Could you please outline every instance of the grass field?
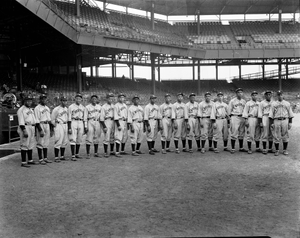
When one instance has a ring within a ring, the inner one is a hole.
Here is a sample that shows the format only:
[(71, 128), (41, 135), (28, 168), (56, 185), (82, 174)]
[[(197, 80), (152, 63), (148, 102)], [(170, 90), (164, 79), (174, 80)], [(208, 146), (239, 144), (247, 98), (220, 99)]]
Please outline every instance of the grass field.
[[(177, 154), (171, 153), (164, 156), (160, 153), (155, 156), (145, 155), (138, 157), (125, 156), (119, 157), (85, 159), (75, 162), (68, 161), (57, 164), (53, 163), (47, 166), (37, 165), (28, 169), (20, 167), (20, 159), (18, 154), (8, 159), (0, 161), (0, 237), (20, 237), (24, 238), (43, 237), (142, 237), (185, 236), (248, 236), (269, 235), (273, 237), (299, 237), (300, 185), (299, 162), (300, 114), (297, 114), (290, 135), (289, 156), (280, 155), (276, 157), (272, 154), (264, 155), (257, 153), (250, 155), (238, 152), (233, 155), (227, 152), (216, 153), (208, 152), (204, 155), (198, 152)], [(84, 146), (80, 153), (84, 155)], [(128, 142), (127, 151), (131, 148)], [(157, 148), (161, 147), (157, 141)], [(146, 153), (146, 146), (142, 148)]]

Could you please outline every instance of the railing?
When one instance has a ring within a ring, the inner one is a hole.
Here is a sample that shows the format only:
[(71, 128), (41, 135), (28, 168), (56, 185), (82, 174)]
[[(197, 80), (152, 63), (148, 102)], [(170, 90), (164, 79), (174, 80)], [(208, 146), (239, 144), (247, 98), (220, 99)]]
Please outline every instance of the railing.
[[(18, 128), (18, 124), (17, 126), (15, 122), (13, 126), (12, 123), (13, 122), (15, 121), (15, 117), (17, 121), (17, 114), (9, 114), (8, 117), (8, 129), (9, 139), (9, 143), (12, 143), (10, 142), (18, 140), (20, 139), (19, 135), (18, 137), (12, 137), (12, 134), (11, 136), (12, 129), (17, 128)], [(14, 129), (13, 131), (15, 131)]]

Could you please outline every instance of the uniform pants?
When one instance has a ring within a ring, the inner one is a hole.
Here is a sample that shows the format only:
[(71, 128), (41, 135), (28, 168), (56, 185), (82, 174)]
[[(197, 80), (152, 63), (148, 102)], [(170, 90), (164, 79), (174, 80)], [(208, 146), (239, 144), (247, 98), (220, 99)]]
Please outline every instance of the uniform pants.
[(149, 121), (148, 119), (149, 125), (151, 129), (151, 131), (146, 133), (147, 141), (155, 141), (157, 137), (158, 133), (158, 121), (153, 119), (149, 119)]
[(262, 141), (266, 142), (267, 141), (273, 141), (273, 132), (270, 126), (271, 126), (270, 124), (270, 120), (268, 116), (263, 116), (262, 119), (263, 128), (261, 136), (262, 140)]
[(34, 148), (35, 144), (35, 126), (29, 125), (25, 125), (25, 128), (27, 132), (28, 136), (29, 137), (25, 138), (23, 132), (19, 127), (18, 129), (18, 133), (20, 136), (20, 144), (21, 150), (32, 150)]
[(207, 139), (211, 140), (213, 136), (213, 132), (212, 123), (210, 118), (204, 118), (200, 119), (202, 124), (201, 131), (201, 140), (207, 140)]
[(162, 126), (161, 137), (161, 141), (170, 141), (172, 136), (172, 122), (170, 118), (163, 118), (162, 121)]
[(130, 129), (129, 133), (131, 144), (134, 144), (141, 143), (143, 139), (143, 124), (142, 122), (138, 122), (134, 121), (132, 124), (134, 130), (133, 134)]
[(247, 129), (247, 140), (248, 142), (259, 141), (261, 135), (261, 131), (260, 126), (258, 123), (258, 118), (249, 117), (248, 120), (249, 125)]
[(128, 138), (127, 122), (123, 120), (119, 120), (120, 125), (121, 129), (119, 132), (117, 125), (116, 127), (115, 125), (115, 132), (114, 136), (115, 138), (115, 142), (119, 144), (123, 143), (127, 143), (126, 142)]
[(175, 119), (175, 122), (177, 126), (177, 130), (174, 131), (174, 140), (177, 140), (182, 139), (182, 140), (186, 139), (186, 127), (184, 121), (184, 119), (182, 118), (180, 119)]
[(57, 123), (54, 129), (55, 139), (54, 149), (55, 148), (59, 149), (61, 148), (65, 148), (67, 146), (68, 140), (68, 129), (67, 124), (59, 123)]
[(79, 121), (73, 120), (71, 123), (72, 134), (70, 135), (69, 136), (70, 144), (73, 145), (82, 143), (82, 141), (84, 130), (84, 126), (83, 121)]
[(217, 141), (223, 138), (224, 141), (227, 141), (228, 139), (228, 133), (229, 135), (228, 128), (228, 122), (226, 118), (222, 119), (216, 119), (216, 129), (213, 129), (213, 141)]
[(50, 128), (49, 124), (45, 124), (41, 123), (40, 125), (44, 133), (44, 137), (40, 137), (40, 133), (37, 129), (36, 136), (37, 134), (37, 148), (41, 149), (46, 148), (50, 147), (49, 146), (50, 138)]
[(282, 120), (274, 119), (274, 127), (275, 125), (274, 134), (274, 143), (279, 143), (280, 141), (281, 138), (282, 140), (282, 142), (287, 142), (289, 141), (288, 124), (288, 119)]
[(232, 140), (243, 139), (245, 135), (245, 118), (237, 116), (232, 116), (231, 119), (231, 138)]
[(110, 144), (112, 144), (114, 141), (114, 137), (115, 123), (114, 121), (110, 119), (106, 119), (104, 122), (107, 129), (107, 132), (104, 132), (104, 138), (103, 143), (107, 145)]
[(100, 125), (99, 121), (95, 120), (88, 120), (87, 127), (88, 130), (86, 138), (86, 144), (89, 145), (93, 143), (95, 144), (99, 144), (100, 142), (100, 138), (101, 134)]
[(190, 131), (187, 133), (187, 137), (190, 141), (191, 140), (194, 138), (197, 140), (201, 139), (200, 138), (199, 122), (198, 118), (194, 118), (192, 117), (188, 119), (188, 123), (190, 128)]

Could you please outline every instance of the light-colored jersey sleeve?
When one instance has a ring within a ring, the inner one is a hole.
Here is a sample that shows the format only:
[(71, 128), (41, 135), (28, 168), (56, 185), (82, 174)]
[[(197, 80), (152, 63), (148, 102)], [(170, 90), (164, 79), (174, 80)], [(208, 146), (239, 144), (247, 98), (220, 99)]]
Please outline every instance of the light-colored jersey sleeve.
[(68, 121), (72, 121), (72, 106), (71, 104), (68, 108)]
[(104, 106), (103, 106), (100, 111), (100, 121), (104, 121), (105, 119), (105, 111)]
[(202, 111), (203, 107), (202, 109), (202, 103), (199, 103), (198, 108), (198, 117), (200, 117), (200, 119), (203, 115), (203, 112), (202, 114), (203, 110)]
[(34, 110), (34, 112), (36, 123), (40, 123), (40, 117), (41, 117), (40, 113), (39, 106), (36, 106)]
[(274, 119), (274, 104), (271, 104), (271, 106), (269, 114), (269, 118), (270, 118)]
[(134, 112), (132, 112), (133, 110), (132, 108), (131, 110), (131, 106), (128, 110), (128, 113), (127, 122), (131, 124), (133, 121), (133, 117), (132, 113)]
[(184, 118), (184, 119), (188, 119), (189, 117), (188, 112), (188, 108), (186, 104), (184, 104), (184, 116), (183, 114)]
[(161, 120), (162, 118), (162, 113), (160, 112), (160, 108), (158, 106), (157, 115), (157, 119)]
[(119, 120), (120, 118), (118, 111), (119, 109), (118, 110), (118, 105), (115, 105), (114, 108), (114, 120)]
[(216, 118), (216, 104), (213, 104), (211, 111), (210, 119), (211, 118), (213, 120), (217, 119)]
[(288, 104), (288, 116), (289, 118), (293, 118), (294, 116), (291, 105), (290, 104), (289, 102)]
[(23, 114), (23, 107), (17, 111), (18, 121), (19, 125), (25, 125), (25, 122)]
[(258, 118), (262, 118), (263, 116), (263, 111), (262, 113), (263, 107), (263, 102), (261, 102), (260, 104), (259, 102), (258, 113)]
[(228, 116), (230, 116), (232, 112), (233, 106), (233, 101), (232, 99), (229, 103), (228, 108)]
[(58, 108), (54, 108), (54, 109), (51, 114), (51, 122), (54, 126), (56, 124), (56, 120), (58, 112)]
[(144, 110), (144, 120), (149, 120), (149, 112), (150, 114), (149, 108), (147, 105)]
[(242, 117), (244, 118), (248, 118), (249, 108), (249, 103), (246, 103), (246, 104), (243, 111)]

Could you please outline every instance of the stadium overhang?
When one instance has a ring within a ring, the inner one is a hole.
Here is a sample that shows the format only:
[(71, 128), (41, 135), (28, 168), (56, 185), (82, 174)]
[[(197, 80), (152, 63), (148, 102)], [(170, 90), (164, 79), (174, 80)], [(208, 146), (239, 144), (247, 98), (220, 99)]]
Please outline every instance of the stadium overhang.
[[(168, 16), (183, 15), (196, 15), (199, 9), (201, 15), (216, 15), (239, 14), (270, 14), (278, 12), (281, 8), (282, 13), (292, 13), (299, 12), (299, 0), (106, 0), (105, 2), (108, 4), (113, 4), (136, 9), (150, 12), (152, 8), (152, 3), (154, 3), (154, 12), (160, 14)], [(103, 0), (100, 2), (104, 2)]]

